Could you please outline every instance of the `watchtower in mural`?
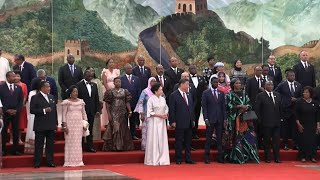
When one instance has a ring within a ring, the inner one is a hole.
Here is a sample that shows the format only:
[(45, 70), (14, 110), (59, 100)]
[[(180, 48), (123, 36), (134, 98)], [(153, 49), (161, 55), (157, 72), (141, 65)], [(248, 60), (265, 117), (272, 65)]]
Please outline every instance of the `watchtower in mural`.
[(176, 0), (176, 8), (175, 12), (178, 13), (184, 13), (191, 12), (195, 14), (195, 15), (199, 15), (207, 13), (208, 9), (207, 2), (207, 0)]
[(80, 61), (83, 56), (89, 51), (89, 41), (87, 40), (65, 40), (65, 52), (64, 61), (66, 61), (67, 57), (68, 54), (72, 54), (75, 58), (76, 61)]

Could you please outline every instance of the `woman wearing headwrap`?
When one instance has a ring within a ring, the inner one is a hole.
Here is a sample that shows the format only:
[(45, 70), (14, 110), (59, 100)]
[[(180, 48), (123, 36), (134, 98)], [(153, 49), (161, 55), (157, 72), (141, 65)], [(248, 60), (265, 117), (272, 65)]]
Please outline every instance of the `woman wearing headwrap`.
[(227, 103), (227, 110), (228, 114), (224, 133), (224, 144), (225, 152), (224, 159), (232, 163), (243, 164), (249, 161), (254, 161), (259, 163), (259, 157), (257, 148), (256, 143), (256, 135), (254, 131), (253, 123), (250, 121), (243, 121), (242, 118), (243, 113), (251, 109), (250, 101), (248, 97), (242, 89), (241, 81), (237, 78), (233, 78), (231, 82), (231, 91), (226, 95)]
[(140, 114), (140, 118), (143, 123), (142, 124), (142, 137), (141, 148), (144, 152), (146, 146), (147, 136), (147, 130), (148, 122), (145, 117), (147, 113), (147, 104), (148, 100), (153, 94), (151, 90), (152, 84), (153, 86), (156, 82), (156, 80), (154, 77), (150, 77), (148, 81), (148, 87), (143, 90), (140, 96), (137, 104), (135, 108), (134, 112), (138, 112)]

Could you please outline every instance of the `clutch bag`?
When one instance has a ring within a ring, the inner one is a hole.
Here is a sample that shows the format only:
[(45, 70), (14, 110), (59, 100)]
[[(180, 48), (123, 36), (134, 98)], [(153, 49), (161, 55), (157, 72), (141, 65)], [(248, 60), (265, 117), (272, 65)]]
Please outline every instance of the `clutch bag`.
[(251, 110), (252, 111), (247, 111), (243, 113), (242, 120), (244, 121), (253, 120), (257, 120), (258, 118), (255, 112)]

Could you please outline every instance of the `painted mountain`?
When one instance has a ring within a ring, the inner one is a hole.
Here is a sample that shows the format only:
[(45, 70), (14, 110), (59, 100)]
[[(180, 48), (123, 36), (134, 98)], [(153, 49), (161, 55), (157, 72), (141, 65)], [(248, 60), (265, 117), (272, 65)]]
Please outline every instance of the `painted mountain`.
[(13, 9), (13, 8), (22, 6), (34, 4), (36, 3), (46, 1), (44, 0), (0, 0), (0, 9), (4, 10), (9, 9)]
[(111, 29), (113, 33), (117, 35), (125, 38), (135, 45), (137, 44), (138, 34), (143, 30), (151, 26), (157, 21), (160, 17), (156, 11), (148, 6), (146, 7), (136, 3), (134, 0), (83, 0), (84, 5), (87, 10), (97, 11), (99, 15), (107, 25)]

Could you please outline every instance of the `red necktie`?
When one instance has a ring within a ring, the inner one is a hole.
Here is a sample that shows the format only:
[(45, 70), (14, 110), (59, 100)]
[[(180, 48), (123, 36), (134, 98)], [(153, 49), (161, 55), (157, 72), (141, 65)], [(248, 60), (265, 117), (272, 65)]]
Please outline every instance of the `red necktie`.
[(188, 102), (185, 94), (187, 94), (183, 92), (183, 96), (184, 100), (188, 106)]
[(130, 85), (131, 83), (131, 75), (129, 75), (128, 78)]

